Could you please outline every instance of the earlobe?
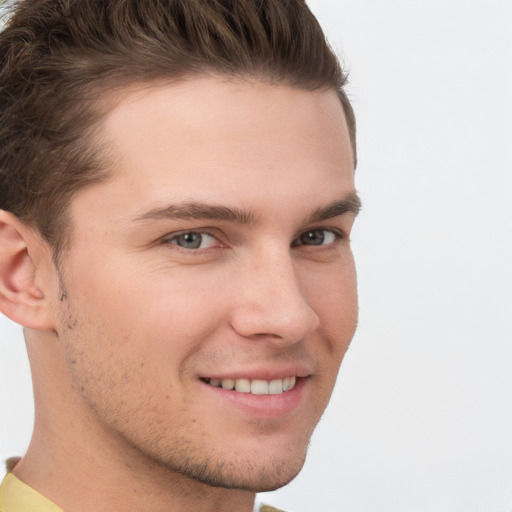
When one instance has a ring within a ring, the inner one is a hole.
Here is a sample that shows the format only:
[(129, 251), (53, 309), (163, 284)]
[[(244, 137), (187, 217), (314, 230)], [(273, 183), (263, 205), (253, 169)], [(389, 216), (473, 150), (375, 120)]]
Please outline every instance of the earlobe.
[(48, 305), (44, 291), (37, 283), (36, 277), (38, 266), (32, 254), (41, 250), (40, 244), (36, 243), (36, 238), (33, 231), (16, 217), (10, 213), (0, 210), (0, 311), (12, 320), (22, 325), (33, 329), (44, 330), (50, 328), (48, 310)]

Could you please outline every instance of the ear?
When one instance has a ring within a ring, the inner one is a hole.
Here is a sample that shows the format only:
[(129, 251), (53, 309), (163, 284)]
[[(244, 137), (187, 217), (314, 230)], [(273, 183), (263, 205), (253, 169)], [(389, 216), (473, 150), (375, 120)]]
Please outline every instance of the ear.
[(48, 299), (49, 289), (45, 290), (45, 284), (48, 280), (40, 276), (48, 276), (49, 265), (54, 265), (48, 255), (52, 253), (35, 231), (10, 213), (0, 210), (0, 311), (12, 320), (28, 328), (40, 330), (47, 330), (52, 328), (51, 315), (49, 314), (51, 310)]

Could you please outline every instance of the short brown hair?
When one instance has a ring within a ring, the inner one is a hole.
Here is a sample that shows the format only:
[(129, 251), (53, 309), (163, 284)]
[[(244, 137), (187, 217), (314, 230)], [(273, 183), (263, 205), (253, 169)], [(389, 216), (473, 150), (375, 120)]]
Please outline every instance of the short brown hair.
[(101, 157), (100, 144), (93, 140), (94, 130), (105, 111), (99, 107), (103, 92), (136, 84), (184, 79), (190, 76), (210, 73), (233, 77), (254, 78), (309, 90), (334, 89), (338, 94), (344, 109), (349, 129), (355, 162), (355, 123), (352, 109), (343, 88), (347, 80), (338, 60), (328, 45), (317, 21), (303, 0), (23, 0), (16, 3), (9, 14), (7, 26), (0, 35), (0, 208), (8, 211), (37, 228), (56, 254), (65, 242), (66, 211), (73, 194), (85, 186), (108, 176)]

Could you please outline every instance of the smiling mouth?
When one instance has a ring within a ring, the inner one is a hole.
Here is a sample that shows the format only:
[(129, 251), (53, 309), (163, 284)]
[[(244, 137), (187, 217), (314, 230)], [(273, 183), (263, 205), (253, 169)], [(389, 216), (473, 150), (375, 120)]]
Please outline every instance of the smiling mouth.
[(281, 379), (275, 379), (270, 381), (258, 379), (249, 379), (243, 378), (232, 380), (234, 379), (224, 379), (206, 378), (202, 380), (209, 385), (227, 390), (243, 393), (249, 393), (257, 395), (278, 395), (291, 390), (295, 387), (297, 380), (296, 376), (292, 376)]

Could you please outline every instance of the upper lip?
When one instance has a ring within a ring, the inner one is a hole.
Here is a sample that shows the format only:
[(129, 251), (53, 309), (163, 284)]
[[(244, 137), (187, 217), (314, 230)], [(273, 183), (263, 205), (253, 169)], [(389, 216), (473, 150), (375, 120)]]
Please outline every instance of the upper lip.
[(287, 377), (309, 377), (312, 373), (311, 369), (304, 366), (290, 366), (292, 367), (280, 368), (264, 368), (258, 369), (232, 370), (219, 372), (218, 370), (201, 376), (204, 379), (228, 379), (235, 380), (239, 379), (260, 380), (265, 380), (270, 381), (279, 379), (283, 379)]

